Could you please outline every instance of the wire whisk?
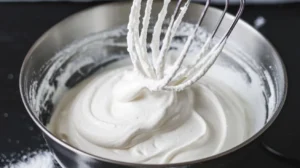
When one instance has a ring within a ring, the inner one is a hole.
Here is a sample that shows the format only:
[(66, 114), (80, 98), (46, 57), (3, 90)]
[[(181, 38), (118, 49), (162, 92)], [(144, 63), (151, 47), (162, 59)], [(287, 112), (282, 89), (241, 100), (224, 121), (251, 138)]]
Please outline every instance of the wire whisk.
[(139, 30), (142, 0), (133, 0), (133, 2), (128, 25), (128, 34), (127, 36), (128, 50), (135, 70), (139, 72), (146, 80), (150, 81), (151, 85), (147, 86), (151, 91), (166, 90), (173, 90), (180, 91), (193, 84), (203, 77), (216, 60), (222, 51), (227, 41), (243, 12), (245, 4), (245, 0), (240, 0), (240, 6), (233, 22), (223, 36), (215, 43), (213, 43), (215, 37), (218, 31), (228, 9), (229, 4), (229, 0), (225, 0), (225, 6), (222, 14), (216, 24), (215, 28), (203, 45), (198, 54), (195, 55), (196, 61), (186, 66), (182, 66), (185, 59), (196, 35), (203, 22), (211, 3), (211, 0), (207, 0), (199, 18), (192, 32), (188, 37), (179, 55), (170, 67), (166, 68), (166, 57), (173, 39), (179, 26), (182, 21), (185, 14), (191, 4), (191, 0), (178, 0), (175, 10), (171, 16), (169, 24), (163, 40), (160, 42), (160, 37), (162, 33), (162, 27), (167, 15), (168, 8), (171, 0), (164, 0), (162, 8), (159, 14), (153, 30), (152, 40), (150, 45), (151, 51), (150, 55), (147, 52), (147, 35), (150, 22), (153, 0), (147, 0), (145, 9), (145, 13), (142, 20), (142, 31)]

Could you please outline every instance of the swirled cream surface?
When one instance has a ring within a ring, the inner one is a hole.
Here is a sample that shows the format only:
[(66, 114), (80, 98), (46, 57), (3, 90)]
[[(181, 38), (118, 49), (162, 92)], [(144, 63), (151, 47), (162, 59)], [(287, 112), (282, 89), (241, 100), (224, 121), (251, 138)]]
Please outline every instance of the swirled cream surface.
[(233, 89), (221, 80), (217, 78), (224, 69), (218, 65), (197, 83), (191, 87), (179, 92), (173, 91), (150, 91), (144, 87), (143, 81), (133, 70), (128, 60), (111, 64), (103, 70), (82, 82), (74, 88), (66, 92), (59, 102), (48, 126), (49, 130), (59, 138), (75, 147), (92, 154), (106, 158), (120, 161), (140, 163), (174, 163), (193, 160), (208, 157), (229, 149), (242, 142), (250, 136), (251, 124), (247, 115), (252, 112), (249, 104)]

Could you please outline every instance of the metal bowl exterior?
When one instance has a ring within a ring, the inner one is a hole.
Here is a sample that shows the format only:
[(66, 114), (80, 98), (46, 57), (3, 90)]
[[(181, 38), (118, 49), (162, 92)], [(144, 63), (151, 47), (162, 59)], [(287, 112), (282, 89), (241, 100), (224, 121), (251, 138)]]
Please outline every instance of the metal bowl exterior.
[[(40, 38), (29, 51), (23, 63), (20, 75), (20, 89), (23, 102), (29, 114), (37, 125), (42, 131), (49, 146), (55, 155), (59, 163), (65, 167), (71, 168), (82, 167), (90, 168), (109, 167), (176, 167), (180, 168), (187, 167), (198, 167), (207, 168), (212, 167), (216, 168), (226, 164), (231, 164), (233, 158), (243, 158), (246, 153), (237, 149), (244, 148), (251, 150), (251, 145), (256, 145), (259, 141), (258, 137), (272, 124), (280, 112), (284, 103), (287, 92), (287, 77), (285, 68), (278, 54), (272, 45), (261, 35), (253, 28), (243, 21), (239, 22), (228, 42), (233, 42), (239, 45), (240, 49), (248, 55), (251, 55), (255, 61), (260, 62), (266, 67), (272, 66), (274, 68), (269, 72), (276, 85), (276, 91), (277, 103), (274, 114), (266, 125), (256, 134), (243, 143), (230, 150), (220, 154), (207, 158), (185, 163), (164, 165), (148, 165), (127, 163), (110, 160), (91, 155), (72, 147), (58, 139), (48, 131), (33, 113), (32, 107), (30, 107), (28, 94), (30, 85), (32, 80), (32, 73), (36, 70), (40, 69), (55, 53), (73, 41), (81, 38), (89, 34), (113, 28), (127, 23), (131, 5), (130, 1), (123, 3), (114, 3), (98, 6), (81, 12), (67, 18), (53, 27)], [(203, 5), (193, 4), (188, 11), (184, 20), (188, 22), (195, 23), (203, 8)], [(214, 8), (210, 8), (204, 23), (206, 29), (212, 30), (217, 17), (221, 15), (221, 11)], [(226, 27), (230, 24), (234, 17), (227, 14), (220, 29), (220, 33), (226, 31)], [(154, 3), (153, 13), (158, 13), (162, 3)], [(171, 4), (170, 10), (175, 7), (175, 4)]]

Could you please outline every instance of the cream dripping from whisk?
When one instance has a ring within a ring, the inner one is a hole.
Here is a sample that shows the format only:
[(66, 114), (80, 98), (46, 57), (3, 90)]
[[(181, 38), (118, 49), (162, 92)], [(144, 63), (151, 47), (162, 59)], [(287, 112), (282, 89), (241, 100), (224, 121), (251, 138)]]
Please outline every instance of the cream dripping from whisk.
[[(250, 107), (234, 90), (211, 75), (204, 76), (201, 81), (196, 83), (198, 77), (203, 75), (214, 61), (210, 58), (215, 57), (219, 54), (223, 46), (218, 47), (210, 56), (203, 56), (205, 61), (196, 62), (199, 71), (191, 71), (183, 66), (180, 70), (180, 60), (171, 65), (165, 62), (166, 50), (170, 42), (167, 37), (159, 51), (159, 37), (161, 33), (161, 25), (165, 17), (170, 0), (165, 0), (157, 22), (155, 26), (151, 46), (153, 56), (149, 60), (146, 45), (146, 34), (148, 30), (152, 0), (147, 1), (146, 13), (143, 20), (143, 28), (140, 36), (138, 30), (141, 0), (134, 0), (128, 26), (128, 50), (130, 54), (132, 65), (128, 64), (124, 60), (111, 65), (103, 71), (84, 81), (66, 93), (56, 108), (53, 116), (48, 126), (49, 130), (62, 140), (86, 152), (105, 158), (127, 162), (160, 164), (165, 163), (175, 163), (199, 159), (211, 156), (224, 151), (244, 141), (249, 135), (247, 116)], [(167, 32), (171, 37), (173, 32), (179, 24), (188, 6), (188, 2), (181, 10), (173, 25)], [(172, 53), (178, 58), (185, 57), (183, 53)], [(193, 78), (187, 78), (186, 74), (191, 75)], [(203, 54), (207, 48), (203, 47)], [(205, 66), (201, 71), (201, 65)], [(189, 63), (193, 66), (194, 61)]]

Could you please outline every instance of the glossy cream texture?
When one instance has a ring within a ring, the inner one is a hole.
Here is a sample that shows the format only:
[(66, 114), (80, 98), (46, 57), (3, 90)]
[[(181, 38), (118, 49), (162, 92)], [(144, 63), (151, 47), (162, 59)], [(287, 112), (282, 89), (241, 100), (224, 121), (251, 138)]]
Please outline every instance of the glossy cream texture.
[(203, 158), (214, 155), (231, 148), (248, 138), (253, 130), (251, 121), (248, 116), (252, 110), (249, 104), (235, 91), (216, 77), (225, 69), (218, 65), (200, 81), (191, 87), (179, 92), (171, 91), (165, 91), (151, 92), (143, 86), (142, 80), (133, 72), (129, 60), (115, 63), (84, 81), (74, 88), (66, 92), (58, 104), (49, 124), (48, 129), (59, 138), (76, 147), (91, 154), (110, 159), (128, 162), (145, 163), (175, 163)]

